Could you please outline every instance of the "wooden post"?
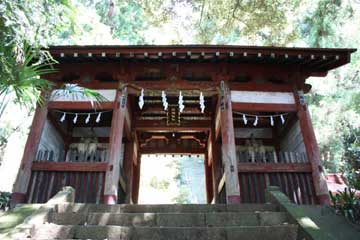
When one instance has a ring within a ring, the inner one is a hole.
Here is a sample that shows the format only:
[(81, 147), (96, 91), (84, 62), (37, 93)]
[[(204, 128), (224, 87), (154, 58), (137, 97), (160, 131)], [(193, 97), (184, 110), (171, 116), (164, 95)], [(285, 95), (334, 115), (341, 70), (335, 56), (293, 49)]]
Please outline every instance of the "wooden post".
[(222, 172), (221, 167), (222, 169), (220, 158), (221, 160), (221, 148), (220, 143), (216, 142), (213, 142), (213, 153), (212, 168), (214, 196), (214, 201), (215, 203), (219, 203), (220, 202), (218, 188), (220, 180), (222, 176)]
[(297, 106), (297, 114), (299, 121), (302, 135), (307, 155), (312, 167), (312, 174), (316, 196), (319, 204), (324, 205), (329, 205), (330, 201), (327, 184), (325, 178), (322, 165), (320, 156), (320, 152), (318, 146), (313, 128), (309, 111), (304, 98), (304, 93), (295, 89), (294, 94)]
[(209, 164), (210, 158), (209, 153), (205, 154), (204, 164), (205, 176), (205, 183), (207, 203), (211, 203), (213, 199), (213, 184), (212, 167), (212, 163), (209, 167)]
[(120, 170), (120, 164), (122, 141), (124, 130), (124, 126), (126, 110), (127, 92), (125, 87), (122, 91), (117, 92), (114, 106), (112, 120), (111, 124), (110, 141), (109, 152), (108, 167), (105, 178), (104, 201), (105, 204), (116, 204), (117, 202), (118, 186), (119, 182)]
[(31, 175), (31, 170), (32, 164), (36, 157), (38, 148), (40, 142), (43, 129), (46, 122), (48, 111), (47, 105), (45, 104), (42, 106), (37, 106), (33, 119), (31, 127), (24, 150), (24, 153), (13, 189), (13, 192), (11, 197), (11, 201), (12, 205), (19, 203), (26, 203), (26, 194)]
[(221, 81), (220, 106), (220, 113), (222, 145), (222, 158), (224, 165), (225, 169), (226, 199), (227, 203), (240, 203), (240, 189), (239, 185), (237, 164), (236, 155), (236, 150), (234, 129), (232, 111), (231, 99), (230, 92), (229, 88), (225, 85), (224, 81)]
[(128, 203), (132, 203), (133, 201), (132, 202), (133, 174), (133, 166), (134, 158), (137, 157), (135, 153), (134, 152), (135, 147), (134, 145), (136, 144), (135, 141), (131, 140), (133, 141), (127, 143), (125, 146), (125, 151), (124, 166), (124, 170), (126, 177), (126, 197), (125, 202)]
[(138, 199), (140, 183), (140, 179), (141, 161), (141, 154), (138, 150), (137, 155), (137, 159), (136, 166), (134, 163), (133, 178), (133, 182), (132, 197), (133, 203), (138, 203)]

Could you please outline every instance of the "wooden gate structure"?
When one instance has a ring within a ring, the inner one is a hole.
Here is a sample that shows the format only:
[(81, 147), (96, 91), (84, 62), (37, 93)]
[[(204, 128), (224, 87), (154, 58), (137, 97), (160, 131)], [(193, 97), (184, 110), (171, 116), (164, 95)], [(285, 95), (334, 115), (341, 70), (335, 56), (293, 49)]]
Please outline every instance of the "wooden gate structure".
[(46, 77), (58, 87), (64, 84), (75, 84), (92, 89), (102, 94), (107, 100), (94, 105), (90, 99), (72, 95), (48, 94), (46, 104), (37, 107), (12, 196), (12, 203), (41, 203), (47, 201), (63, 186), (70, 185), (76, 189), (76, 202), (111, 203), (137, 203), (139, 188), (141, 154), (205, 154), (204, 162), (207, 199), (208, 203), (260, 203), (265, 201), (264, 190), (268, 185), (278, 185), (293, 202), (300, 204), (329, 204), (328, 190), (324, 178), (317, 144), (304, 96), (312, 87), (304, 81), (310, 76), (325, 77), (328, 71), (348, 63), (353, 49), (328, 49), (191, 45), (185, 46), (53, 46), (49, 51), (59, 63), (56, 67), (59, 71)]

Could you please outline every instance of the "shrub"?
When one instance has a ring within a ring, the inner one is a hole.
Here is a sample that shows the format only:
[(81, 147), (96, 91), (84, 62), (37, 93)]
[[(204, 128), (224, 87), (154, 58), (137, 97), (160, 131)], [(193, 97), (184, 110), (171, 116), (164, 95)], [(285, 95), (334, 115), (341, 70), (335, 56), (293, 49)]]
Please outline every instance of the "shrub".
[(6, 211), (8, 210), (10, 205), (11, 193), (7, 192), (0, 192), (0, 210)]
[(339, 191), (334, 195), (330, 192), (329, 191), (330, 194), (332, 205), (335, 209), (336, 213), (340, 214), (344, 216), (353, 222), (360, 223), (360, 199), (355, 196), (355, 191), (345, 188), (344, 192)]

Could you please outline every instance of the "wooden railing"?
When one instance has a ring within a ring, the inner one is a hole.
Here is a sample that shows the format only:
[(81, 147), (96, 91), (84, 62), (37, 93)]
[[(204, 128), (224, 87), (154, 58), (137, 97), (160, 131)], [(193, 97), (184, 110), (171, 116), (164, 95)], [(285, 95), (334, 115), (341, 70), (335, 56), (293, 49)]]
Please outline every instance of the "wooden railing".
[(237, 158), (238, 162), (255, 163), (308, 163), (308, 159), (307, 158), (306, 153), (295, 152), (279, 151), (281, 152), (271, 151), (263, 151), (241, 150), (237, 150), (236, 155), (237, 153)]

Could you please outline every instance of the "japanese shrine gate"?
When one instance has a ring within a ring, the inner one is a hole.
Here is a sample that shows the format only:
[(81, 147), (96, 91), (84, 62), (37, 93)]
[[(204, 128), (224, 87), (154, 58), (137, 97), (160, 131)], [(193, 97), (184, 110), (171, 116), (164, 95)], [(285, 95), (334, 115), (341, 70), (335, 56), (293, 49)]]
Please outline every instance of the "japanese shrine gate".
[[(300, 204), (329, 204), (328, 190), (323, 174), (319, 151), (304, 96), (312, 87), (304, 82), (309, 76), (325, 77), (328, 71), (348, 63), (353, 49), (325, 49), (197, 45), (193, 46), (68, 46), (50, 47), (50, 53), (60, 62), (56, 67), (59, 71), (46, 77), (58, 86), (69, 83), (93, 89), (102, 94), (107, 100), (93, 106), (89, 98), (75, 98), (69, 95), (59, 96), (48, 94), (46, 105), (37, 107), (12, 196), (12, 203), (41, 203), (46, 201), (64, 186), (73, 186), (76, 190), (76, 202), (111, 203), (137, 203), (139, 188), (141, 154), (204, 154), (207, 199), (208, 203), (259, 203), (265, 201), (265, 188), (270, 185), (278, 185), (293, 202)], [(184, 111), (179, 112), (179, 98), (180, 90), (183, 97)], [(203, 93), (205, 109), (201, 111), (199, 95)], [(143, 89), (144, 106), (141, 110), (138, 104)]]

